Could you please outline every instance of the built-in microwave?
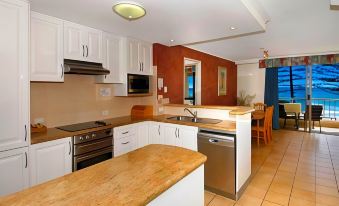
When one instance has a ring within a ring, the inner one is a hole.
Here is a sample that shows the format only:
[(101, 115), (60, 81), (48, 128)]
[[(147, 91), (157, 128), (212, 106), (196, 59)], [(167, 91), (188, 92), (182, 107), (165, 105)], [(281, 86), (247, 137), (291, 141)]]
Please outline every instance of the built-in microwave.
[(146, 75), (140, 75), (132, 74), (128, 74), (128, 94), (145, 94), (150, 93), (150, 76)]

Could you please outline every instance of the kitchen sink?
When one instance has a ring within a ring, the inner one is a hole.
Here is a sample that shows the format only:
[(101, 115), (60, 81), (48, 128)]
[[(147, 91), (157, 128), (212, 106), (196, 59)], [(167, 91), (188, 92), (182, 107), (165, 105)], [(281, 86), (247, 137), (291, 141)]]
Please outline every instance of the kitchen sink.
[(221, 122), (223, 121), (218, 119), (204, 118), (195, 118), (187, 116), (175, 116), (167, 118), (169, 120), (173, 120), (187, 122), (199, 123), (208, 124), (216, 124)]

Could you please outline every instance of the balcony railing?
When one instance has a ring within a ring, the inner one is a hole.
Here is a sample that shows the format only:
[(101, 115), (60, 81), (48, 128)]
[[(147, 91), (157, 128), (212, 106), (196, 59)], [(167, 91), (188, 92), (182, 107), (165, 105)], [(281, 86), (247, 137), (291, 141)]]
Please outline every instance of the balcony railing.
[[(325, 98), (312, 98), (312, 105), (322, 105), (323, 107), (323, 112), (322, 116), (323, 118), (327, 118), (333, 120), (339, 120), (339, 99)], [(305, 112), (306, 106), (306, 98), (279, 98), (280, 103), (281, 102), (300, 103), (301, 103), (302, 107), (302, 111)]]

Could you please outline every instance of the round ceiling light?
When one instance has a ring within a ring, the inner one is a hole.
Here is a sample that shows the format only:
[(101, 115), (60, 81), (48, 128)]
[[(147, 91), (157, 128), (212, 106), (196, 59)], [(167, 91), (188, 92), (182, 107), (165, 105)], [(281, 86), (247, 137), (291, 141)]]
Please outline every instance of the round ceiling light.
[(112, 7), (113, 11), (119, 15), (120, 16), (128, 20), (135, 20), (140, 18), (146, 15), (146, 10), (139, 4), (132, 2), (118, 2)]

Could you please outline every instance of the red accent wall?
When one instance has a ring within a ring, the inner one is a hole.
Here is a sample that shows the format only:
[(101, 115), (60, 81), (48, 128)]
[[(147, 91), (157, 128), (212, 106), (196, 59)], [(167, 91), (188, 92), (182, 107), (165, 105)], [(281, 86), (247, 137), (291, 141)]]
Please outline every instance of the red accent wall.
[[(169, 92), (165, 93), (158, 90), (158, 94), (164, 95), (164, 98), (170, 98), (170, 103), (183, 104), (184, 70), (184, 57), (201, 61), (202, 65), (202, 69), (201, 73), (202, 77), (202, 98), (202, 105), (236, 105), (237, 89), (237, 67), (234, 62), (217, 57), (201, 52), (182, 46), (176, 46), (170, 47), (159, 44), (153, 44), (153, 65), (158, 67), (158, 77), (164, 78), (164, 86), (167, 86)], [(218, 96), (218, 66), (222, 66), (227, 68), (227, 96)]]

